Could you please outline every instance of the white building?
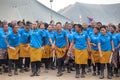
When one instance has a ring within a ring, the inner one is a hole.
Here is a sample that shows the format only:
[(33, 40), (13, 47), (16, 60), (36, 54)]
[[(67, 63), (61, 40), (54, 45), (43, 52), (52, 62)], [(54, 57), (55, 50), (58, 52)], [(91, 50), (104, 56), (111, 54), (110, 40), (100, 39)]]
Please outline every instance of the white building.
[(67, 18), (61, 15), (45, 6), (36, 0), (0, 0), (0, 20), (5, 20), (9, 21), (16, 20), (21, 20), (25, 19), (25, 21), (29, 20), (30, 21), (34, 21), (38, 20), (40, 21), (49, 22), (51, 19), (51, 12), (53, 16), (53, 20), (56, 22), (59, 21), (64, 22), (69, 21), (67, 22), (72, 21)]

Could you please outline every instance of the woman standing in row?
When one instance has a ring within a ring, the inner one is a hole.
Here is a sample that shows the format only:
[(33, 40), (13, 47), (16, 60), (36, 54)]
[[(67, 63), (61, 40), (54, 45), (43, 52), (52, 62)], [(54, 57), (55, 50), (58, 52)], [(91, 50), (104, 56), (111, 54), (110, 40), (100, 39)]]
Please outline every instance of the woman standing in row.
[[(31, 77), (36, 76), (34, 75), (39, 76), (39, 73), (41, 61), (43, 53), (44, 52), (45, 52), (44, 48), (44, 44), (43, 40), (46, 36), (46, 35), (42, 30), (38, 28), (38, 24), (35, 22), (34, 24), (33, 22), (33, 27), (30, 31), (30, 57), (32, 72)], [(50, 42), (52, 46), (52, 41), (50, 38)]]
[(8, 48), (8, 76), (12, 76), (12, 64), (13, 60), (15, 64), (14, 73), (16, 75), (18, 75), (18, 70), (17, 72), (18, 66), (18, 62), (19, 56), (18, 51), (19, 53), (20, 39), (20, 34), (18, 32), (18, 27), (19, 26), (15, 25), (12, 27), (13, 31), (6, 36), (6, 41)]
[(112, 38), (113, 37), (109, 34), (107, 32), (106, 26), (102, 26), (101, 29), (101, 33), (99, 39), (98, 47), (100, 56), (100, 64), (101, 62), (100, 67), (100, 79), (103, 79), (104, 77), (104, 68), (106, 64), (107, 66), (107, 75), (108, 79), (109, 79), (113, 78), (111, 76), (111, 68), (110, 63), (111, 51), (115, 52), (114, 51), (114, 46)]
[(68, 38), (66, 33), (67, 32), (62, 29), (62, 25), (61, 22), (57, 22), (56, 25), (57, 29), (54, 34), (55, 41), (54, 42), (54, 43), (56, 47), (55, 46), (56, 52), (57, 61), (58, 69), (57, 76), (60, 77), (58, 76), (62, 76), (62, 69), (66, 55), (66, 50), (67, 50), (69, 45), (68, 44)]
[(81, 73), (81, 78), (84, 78), (85, 76), (85, 72), (84, 74), (85, 70), (85, 65), (87, 64), (88, 56), (87, 49), (87, 45), (90, 49), (90, 44), (88, 36), (82, 32), (83, 27), (81, 26), (83, 25), (77, 24), (76, 23), (75, 28), (76, 31), (73, 35), (73, 39), (68, 52), (68, 55), (70, 51), (71, 53), (71, 50), (75, 44), (75, 49), (74, 53), (75, 57), (76, 71), (76, 76), (74, 77), (79, 78), (80, 70), (79, 65), (81, 65), (82, 72)]
[[(20, 72), (22, 73), (25, 71), (23, 70), (28, 71), (29, 71), (30, 59), (29, 49), (28, 46), (30, 37), (29, 36), (29, 26), (28, 25), (24, 25), (26, 26), (20, 31), (19, 31), (21, 39), (20, 37), (20, 44), (21, 42), (20, 47), (20, 59), (19, 57), (20, 65)], [(25, 59), (24, 62), (25, 62), (23, 67), (23, 59)]]
[(96, 67), (97, 69), (97, 73), (99, 76), (100, 72), (100, 56), (98, 50), (99, 34), (100, 36), (99, 32), (99, 28), (97, 27), (94, 28), (94, 34), (93, 32), (91, 36), (90, 34), (90, 40), (92, 52), (91, 53), (91, 57), (93, 65), (93, 76), (96, 76)]
[(119, 77), (118, 73), (119, 65), (118, 66), (119, 62), (119, 53), (120, 43), (119, 36), (120, 38), (119, 33), (116, 33), (116, 26), (112, 25), (111, 24), (110, 28), (112, 36), (113, 41), (114, 43), (115, 51), (113, 52), (111, 64), (112, 62), (113, 66), (112, 66), (116, 75), (116, 77)]

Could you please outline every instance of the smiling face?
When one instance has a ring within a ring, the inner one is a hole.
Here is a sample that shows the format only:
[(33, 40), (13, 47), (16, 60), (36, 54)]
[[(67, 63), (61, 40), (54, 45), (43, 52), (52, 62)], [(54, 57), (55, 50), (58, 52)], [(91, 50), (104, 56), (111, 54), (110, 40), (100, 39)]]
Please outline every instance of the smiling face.
[(61, 24), (57, 24), (56, 26), (57, 30), (61, 30), (62, 25)]
[(101, 32), (104, 36), (107, 32), (108, 31), (104, 28), (101, 28)]
[(75, 25), (75, 28), (76, 32), (79, 32), (83, 30), (77, 25)]
[(13, 28), (13, 32), (16, 33), (18, 32), (18, 26), (16, 24)]
[(49, 31), (52, 31), (53, 29), (52, 25), (49, 25), (48, 28)]
[(38, 27), (36, 22), (34, 22), (33, 25), (33, 29), (37, 29)]
[(94, 28), (94, 32), (96, 35), (99, 31), (97, 28)]
[(29, 31), (29, 26), (27, 24), (25, 27), (26, 32), (27, 31)]

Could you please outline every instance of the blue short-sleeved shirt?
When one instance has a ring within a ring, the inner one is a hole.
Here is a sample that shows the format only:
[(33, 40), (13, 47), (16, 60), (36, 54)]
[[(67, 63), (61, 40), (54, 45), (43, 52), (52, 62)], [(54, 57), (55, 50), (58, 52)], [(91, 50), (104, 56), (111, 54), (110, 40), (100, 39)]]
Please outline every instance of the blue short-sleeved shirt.
[(32, 29), (30, 31), (30, 46), (36, 48), (41, 48), (43, 45), (43, 37), (45, 37), (45, 33), (40, 29), (34, 29), (36, 30)]
[(60, 48), (64, 47), (65, 45), (66, 47), (66, 39), (67, 35), (65, 30), (61, 30), (60, 34), (59, 35), (57, 31), (54, 32), (54, 36), (56, 40), (56, 46)]
[(20, 42), (24, 44), (27, 44), (29, 42), (29, 38), (30, 36), (29, 31), (27, 31), (24, 29), (19, 32), (20, 34)]
[(119, 44), (119, 34), (117, 33), (113, 33), (112, 35), (112, 39), (114, 43), (114, 47), (117, 48)]
[(94, 32), (94, 28), (92, 27), (88, 27), (88, 29), (87, 30), (89, 35), (90, 35)]
[(46, 32), (47, 34), (46, 39), (46, 43), (47, 45), (51, 45), (49, 39), (50, 37), (53, 43), (54, 41), (54, 31), (51, 31), (51, 32), (47, 30)]
[(75, 32), (69, 31), (68, 30), (66, 31), (69, 43), (71, 43), (73, 39), (73, 33)]
[(94, 32), (91, 36), (90, 34), (90, 43), (94, 43), (96, 46), (91, 45), (93, 46), (91, 46), (92, 50), (98, 50), (98, 46), (99, 38), (99, 34), (94, 34)]
[(78, 50), (83, 50), (87, 49), (87, 41), (88, 35), (87, 35), (83, 33), (80, 34), (80, 33), (75, 32), (73, 35), (73, 39), (75, 43), (75, 48), (80, 49)]
[(13, 47), (19, 46), (20, 44), (20, 34), (19, 33), (15, 34), (13, 31), (9, 33), (6, 37), (8, 40), (9, 45)]
[(108, 51), (112, 50), (112, 44), (111, 46), (112, 36), (111, 35), (107, 33), (106, 35), (100, 34), (99, 38), (99, 42), (101, 45), (101, 50), (104, 51)]

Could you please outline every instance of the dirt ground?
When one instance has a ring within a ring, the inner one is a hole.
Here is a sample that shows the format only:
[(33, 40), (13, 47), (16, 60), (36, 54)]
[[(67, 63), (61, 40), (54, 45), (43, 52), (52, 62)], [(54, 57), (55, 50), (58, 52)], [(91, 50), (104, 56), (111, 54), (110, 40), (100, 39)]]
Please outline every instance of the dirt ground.
[[(41, 71), (40, 76), (30, 77), (29, 74), (30, 76), (30, 72), (19, 73), (19, 75), (14, 75), (11, 77), (9, 77), (7, 73), (5, 73), (1, 75), (0, 76), (0, 80), (89, 80), (87, 79), (92, 80), (100, 80), (99, 77), (100, 76), (92, 76), (92, 73), (87, 73), (85, 78), (80, 78), (76, 79), (75, 76), (75, 71), (73, 71), (70, 73), (68, 73), (65, 71), (63, 76), (59, 77), (56, 77), (57, 70), (49, 70), (48, 74), (47, 72), (46, 74), (45, 71), (42, 67)], [(117, 77), (113, 77), (111, 80), (120, 80), (120, 77), (115, 78)], [(106, 77), (102, 80), (108, 80), (110, 79), (107, 79), (107, 75), (104, 76)]]

